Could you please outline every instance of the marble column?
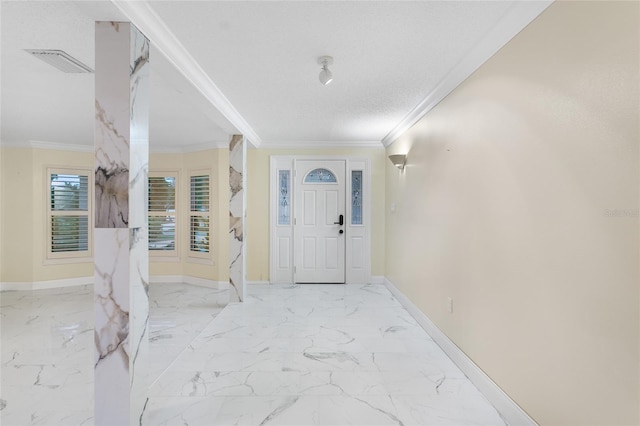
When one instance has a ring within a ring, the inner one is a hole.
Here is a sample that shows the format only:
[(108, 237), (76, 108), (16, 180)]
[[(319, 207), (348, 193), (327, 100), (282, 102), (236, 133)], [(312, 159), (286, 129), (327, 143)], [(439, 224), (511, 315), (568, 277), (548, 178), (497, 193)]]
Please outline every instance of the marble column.
[(230, 254), (229, 279), (230, 283), (230, 302), (243, 302), (245, 291), (246, 286), (245, 281), (245, 237), (244, 233), (245, 211), (245, 177), (246, 155), (246, 144), (242, 135), (234, 135), (230, 142), (230, 165), (229, 169), (230, 197), (230, 242), (229, 246)]
[(149, 93), (149, 41), (131, 23), (117, 22), (96, 22), (95, 33), (95, 211), (94, 236), (95, 378), (95, 401), (94, 424), (99, 425), (116, 425), (139, 424), (146, 404), (148, 384), (145, 369), (148, 353), (148, 291), (147, 204)]

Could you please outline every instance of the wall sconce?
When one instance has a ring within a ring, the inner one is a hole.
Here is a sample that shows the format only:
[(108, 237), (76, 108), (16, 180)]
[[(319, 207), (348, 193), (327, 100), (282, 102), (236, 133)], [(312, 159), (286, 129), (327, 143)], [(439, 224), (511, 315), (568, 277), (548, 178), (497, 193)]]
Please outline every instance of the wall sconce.
[(393, 155), (390, 155), (389, 158), (393, 165), (397, 167), (398, 169), (403, 170), (405, 166), (407, 156), (403, 154), (397, 154)]
[(330, 56), (323, 56), (318, 59), (318, 64), (322, 65), (322, 69), (319, 74), (319, 80), (323, 85), (327, 85), (332, 82), (333, 78), (333, 73), (329, 70), (328, 66), (333, 64), (333, 58)]

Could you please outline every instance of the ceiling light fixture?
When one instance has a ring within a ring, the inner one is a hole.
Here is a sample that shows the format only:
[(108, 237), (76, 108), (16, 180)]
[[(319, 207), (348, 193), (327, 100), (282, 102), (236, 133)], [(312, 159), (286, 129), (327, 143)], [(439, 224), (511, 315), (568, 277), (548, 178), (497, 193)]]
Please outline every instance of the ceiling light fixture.
[(25, 51), (49, 64), (66, 73), (93, 73), (93, 70), (68, 54), (61, 50), (45, 50), (25, 49)]
[(323, 56), (318, 58), (318, 64), (322, 65), (322, 69), (319, 74), (319, 78), (320, 82), (324, 85), (328, 85), (333, 79), (333, 73), (329, 70), (328, 66), (333, 64), (333, 58), (330, 56)]

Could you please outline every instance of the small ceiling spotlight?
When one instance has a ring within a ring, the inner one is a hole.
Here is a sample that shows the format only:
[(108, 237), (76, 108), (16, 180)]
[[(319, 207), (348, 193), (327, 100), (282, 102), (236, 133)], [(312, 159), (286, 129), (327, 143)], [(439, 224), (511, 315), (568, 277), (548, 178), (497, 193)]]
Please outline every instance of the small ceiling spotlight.
[(322, 65), (322, 69), (319, 74), (319, 78), (320, 82), (324, 85), (328, 85), (333, 79), (333, 73), (329, 70), (328, 66), (333, 64), (333, 58), (330, 56), (323, 56), (318, 58), (318, 64)]

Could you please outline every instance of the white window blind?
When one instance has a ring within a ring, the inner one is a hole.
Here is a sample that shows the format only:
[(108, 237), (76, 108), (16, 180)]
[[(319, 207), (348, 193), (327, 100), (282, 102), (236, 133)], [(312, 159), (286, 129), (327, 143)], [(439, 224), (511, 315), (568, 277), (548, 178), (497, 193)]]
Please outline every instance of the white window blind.
[(90, 256), (90, 212), (91, 200), (90, 175), (88, 171), (49, 169), (47, 174), (48, 178), (48, 206), (48, 235), (49, 239), (48, 258), (85, 257)]
[(148, 247), (150, 251), (153, 251), (153, 256), (172, 256), (177, 254), (177, 239), (176, 228), (177, 216), (176, 212), (177, 192), (177, 173), (157, 173), (151, 172), (148, 181), (148, 192), (149, 196), (148, 205), (149, 238)]
[(206, 174), (190, 175), (190, 229), (189, 246), (191, 254), (201, 254), (210, 253), (210, 175)]

